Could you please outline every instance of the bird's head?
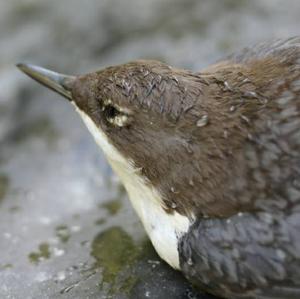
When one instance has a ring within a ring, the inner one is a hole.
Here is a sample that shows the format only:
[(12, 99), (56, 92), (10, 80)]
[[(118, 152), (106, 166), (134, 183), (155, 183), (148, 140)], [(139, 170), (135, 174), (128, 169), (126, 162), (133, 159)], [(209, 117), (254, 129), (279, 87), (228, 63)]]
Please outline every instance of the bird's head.
[[(188, 71), (179, 70), (157, 61), (136, 61), (127, 64), (111, 67), (81, 76), (66, 76), (35, 66), (20, 64), (19, 68), (34, 79), (64, 96), (74, 105), (105, 154), (113, 168), (120, 176), (127, 190), (131, 188), (126, 185), (126, 179), (134, 173), (143, 179), (144, 183), (157, 190), (162, 199), (161, 204), (168, 213), (176, 212), (189, 216), (195, 212), (196, 207), (193, 198), (205, 180), (210, 180), (210, 186), (206, 193), (212, 197), (219, 183), (214, 177), (216, 172), (220, 171), (219, 163), (215, 162), (223, 160), (219, 149), (224, 141), (224, 128), (220, 128), (213, 133), (210, 123), (215, 121), (222, 122), (222, 114), (215, 113), (218, 108), (208, 104), (210, 96), (209, 91), (213, 90), (204, 77)], [(215, 159), (214, 164), (210, 164), (210, 159)], [(218, 145), (214, 140), (218, 136)]]

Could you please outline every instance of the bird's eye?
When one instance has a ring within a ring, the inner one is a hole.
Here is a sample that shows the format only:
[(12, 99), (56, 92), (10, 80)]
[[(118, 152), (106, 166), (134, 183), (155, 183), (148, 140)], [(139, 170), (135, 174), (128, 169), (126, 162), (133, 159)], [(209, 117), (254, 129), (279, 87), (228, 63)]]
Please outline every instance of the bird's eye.
[(104, 116), (107, 122), (115, 126), (121, 127), (126, 126), (129, 122), (129, 115), (122, 109), (113, 105), (109, 100), (109, 103), (106, 103), (102, 108)]
[(107, 120), (112, 119), (113, 119), (120, 114), (119, 110), (116, 109), (113, 105), (109, 104), (110, 105), (106, 105), (104, 109), (104, 113)]

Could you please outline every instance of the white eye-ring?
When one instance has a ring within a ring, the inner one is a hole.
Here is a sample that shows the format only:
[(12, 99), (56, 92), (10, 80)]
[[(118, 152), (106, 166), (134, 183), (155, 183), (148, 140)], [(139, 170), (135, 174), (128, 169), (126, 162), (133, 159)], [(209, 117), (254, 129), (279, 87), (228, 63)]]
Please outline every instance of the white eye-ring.
[(103, 103), (103, 107), (102, 109), (105, 117), (107, 121), (113, 125), (120, 127), (122, 127), (128, 125), (130, 116), (129, 118), (130, 113), (128, 109), (121, 108), (121, 107), (115, 104), (113, 104), (111, 100), (107, 100)]
[(117, 126), (122, 127), (128, 124), (128, 116), (124, 114), (122, 115), (118, 115), (113, 118), (109, 118), (106, 120), (112, 124)]

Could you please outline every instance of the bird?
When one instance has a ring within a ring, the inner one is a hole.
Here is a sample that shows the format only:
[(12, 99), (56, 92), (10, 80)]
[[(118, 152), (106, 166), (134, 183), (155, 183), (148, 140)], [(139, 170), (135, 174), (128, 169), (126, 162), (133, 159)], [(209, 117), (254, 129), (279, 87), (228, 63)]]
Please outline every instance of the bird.
[(85, 75), (72, 76), (60, 74), (38, 66), (22, 63), (17, 65), (24, 73), (68, 99), (75, 108), (105, 155), (114, 172), (119, 176), (131, 202), (159, 256), (172, 267), (180, 271), (198, 289), (222, 298), (239, 299), (285, 299), (300, 298), (300, 36), (267, 41), (240, 50), (199, 71), (180, 69), (155, 60), (139, 60), (105, 68)]

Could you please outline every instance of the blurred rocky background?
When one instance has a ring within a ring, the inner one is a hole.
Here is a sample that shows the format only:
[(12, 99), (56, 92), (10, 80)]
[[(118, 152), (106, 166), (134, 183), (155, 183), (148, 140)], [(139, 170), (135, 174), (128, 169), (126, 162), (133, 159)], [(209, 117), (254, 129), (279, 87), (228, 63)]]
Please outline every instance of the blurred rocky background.
[(78, 74), (139, 58), (159, 59), (175, 66), (199, 70), (222, 56), (246, 45), (275, 37), (286, 37), (300, 34), (300, 0), (223, 0), (71, 0), (0, 0), (0, 253), (0, 298), (174, 298), (213, 298), (202, 294), (196, 294), (180, 274), (172, 270), (157, 257), (127, 199), (125, 193), (90, 136), (70, 105), (55, 94), (41, 87), (17, 71), (14, 65), (18, 62), (30, 62), (65, 73)]

